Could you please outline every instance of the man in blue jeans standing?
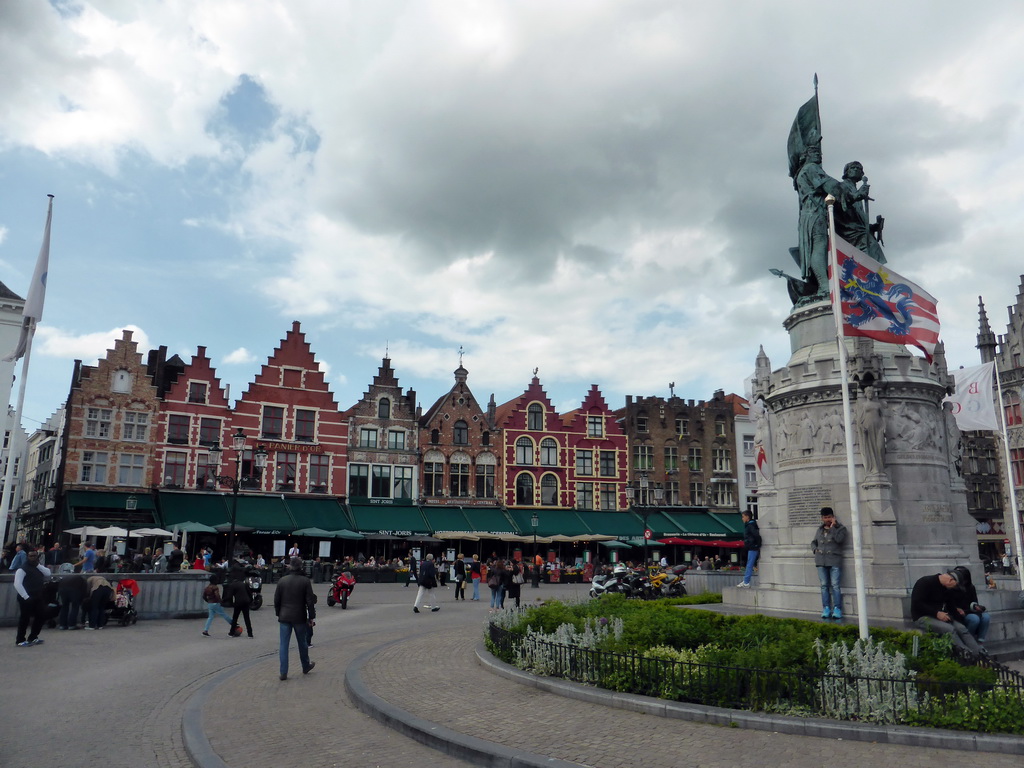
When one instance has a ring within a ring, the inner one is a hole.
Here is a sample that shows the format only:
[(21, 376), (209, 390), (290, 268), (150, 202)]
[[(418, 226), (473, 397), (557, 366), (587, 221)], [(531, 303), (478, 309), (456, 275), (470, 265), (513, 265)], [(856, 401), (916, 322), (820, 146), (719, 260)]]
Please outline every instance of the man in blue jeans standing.
[(308, 659), (308, 626), (315, 618), (315, 597), (310, 579), (304, 573), (303, 561), (298, 557), (294, 557), (290, 560), (288, 573), (277, 584), (274, 601), (275, 613), (279, 622), (279, 638), (280, 680), (286, 680), (289, 666), (289, 649), (291, 634), (295, 635), (303, 674), (308, 674), (316, 664)]
[(759, 552), (762, 542), (757, 523), (753, 519), (752, 514), (749, 510), (745, 510), (741, 514), (744, 523), (743, 540), (746, 553), (746, 567), (743, 581), (736, 586), (744, 589), (750, 587), (754, 568), (759, 556)]
[(833, 509), (828, 506), (820, 509), (821, 523), (812, 540), (812, 549), (819, 578), (823, 610), (820, 617), (842, 619), (842, 596), (840, 587), (843, 550), (847, 537), (847, 528), (836, 520)]

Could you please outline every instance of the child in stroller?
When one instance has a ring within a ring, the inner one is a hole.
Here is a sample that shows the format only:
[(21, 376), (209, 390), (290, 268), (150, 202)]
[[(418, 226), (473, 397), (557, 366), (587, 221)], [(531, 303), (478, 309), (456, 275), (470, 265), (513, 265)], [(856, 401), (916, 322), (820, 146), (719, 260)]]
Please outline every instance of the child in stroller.
[(134, 603), (140, 589), (136, 580), (132, 579), (122, 579), (117, 583), (110, 618), (118, 621), (121, 626), (126, 626), (137, 622), (138, 615)]

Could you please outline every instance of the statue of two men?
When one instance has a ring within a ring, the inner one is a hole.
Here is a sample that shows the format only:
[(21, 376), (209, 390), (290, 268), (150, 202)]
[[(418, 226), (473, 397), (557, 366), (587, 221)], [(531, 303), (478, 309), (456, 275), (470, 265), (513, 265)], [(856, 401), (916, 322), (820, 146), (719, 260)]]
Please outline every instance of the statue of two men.
[(798, 167), (794, 176), (794, 184), (799, 200), (798, 247), (789, 250), (800, 268), (800, 278), (794, 278), (774, 269), (771, 273), (787, 278), (790, 296), (794, 303), (806, 298), (817, 299), (827, 296), (829, 291), (827, 275), (828, 255), (828, 220), (825, 199), (829, 194), (837, 198), (834, 212), (837, 235), (881, 263), (885, 263), (885, 258), (876, 235), (881, 231), (868, 222), (867, 201), (871, 199), (862, 164), (856, 161), (847, 164), (841, 181), (831, 177), (823, 170), (820, 144), (809, 145), (801, 154)]

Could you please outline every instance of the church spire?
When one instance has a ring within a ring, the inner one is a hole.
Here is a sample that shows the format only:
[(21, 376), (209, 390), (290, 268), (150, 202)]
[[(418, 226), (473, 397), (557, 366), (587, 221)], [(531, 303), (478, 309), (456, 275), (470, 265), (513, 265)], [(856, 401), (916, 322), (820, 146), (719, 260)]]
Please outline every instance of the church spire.
[(997, 343), (996, 337), (990, 327), (985, 307), (982, 299), (979, 295), (979, 331), (977, 337), (977, 347), (980, 352), (981, 362), (986, 363), (994, 361), (996, 353)]

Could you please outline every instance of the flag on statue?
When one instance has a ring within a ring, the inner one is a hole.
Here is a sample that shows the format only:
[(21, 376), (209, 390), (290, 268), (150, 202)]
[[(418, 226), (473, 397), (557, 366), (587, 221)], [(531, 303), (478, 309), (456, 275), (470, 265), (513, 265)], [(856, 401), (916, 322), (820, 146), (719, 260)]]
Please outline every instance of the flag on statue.
[(921, 350), (930, 363), (939, 337), (939, 321), (934, 298), (918, 286), (889, 269), (841, 238), (835, 237), (843, 331), (845, 336), (863, 336), (887, 343), (915, 346)]
[(48, 210), (42, 243), (22, 314), (23, 320), (21, 334), (16, 349), (3, 359), (7, 362), (16, 361), (25, 355), (35, 325), (42, 317), (48, 269), (53, 196), (50, 195)]
[(954, 378), (956, 386), (956, 392), (943, 400), (952, 404), (954, 417), (960, 430), (964, 431), (975, 430), (998, 430), (999, 426), (993, 394), (993, 375), (996, 365), (992, 362), (970, 368), (964, 368), (950, 372)]

